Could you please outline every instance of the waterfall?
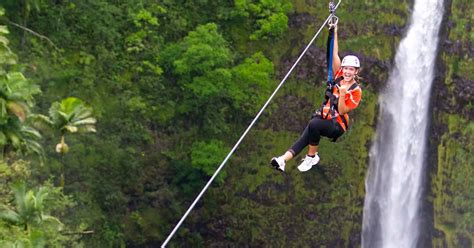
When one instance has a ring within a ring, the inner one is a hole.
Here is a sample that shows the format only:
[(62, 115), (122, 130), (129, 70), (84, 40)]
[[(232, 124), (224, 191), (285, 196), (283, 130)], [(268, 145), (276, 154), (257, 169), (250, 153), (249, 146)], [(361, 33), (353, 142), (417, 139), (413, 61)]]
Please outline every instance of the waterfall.
[(426, 134), (428, 119), (428, 111), (431, 85), (434, 77), (434, 67), (437, 50), (439, 28), (443, 14), (443, 0), (415, 0), (408, 32), (401, 42), (395, 57), (395, 64), (390, 73), (386, 88), (379, 96), (380, 112), (376, 138), (370, 152), (370, 166), (366, 181), (366, 193), (363, 216), (362, 247), (372, 248), (385, 247), (408, 248), (417, 246), (418, 237), (420, 233), (420, 210), (423, 187), (423, 173), (425, 161)]

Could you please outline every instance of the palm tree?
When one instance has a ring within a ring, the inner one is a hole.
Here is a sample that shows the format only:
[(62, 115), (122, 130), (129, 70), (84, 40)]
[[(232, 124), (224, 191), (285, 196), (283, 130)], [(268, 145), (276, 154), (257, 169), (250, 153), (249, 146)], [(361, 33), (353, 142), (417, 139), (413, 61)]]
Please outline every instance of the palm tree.
[(65, 136), (67, 133), (88, 132), (96, 132), (95, 125), (97, 120), (92, 115), (92, 108), (88, 106), (80, 99), (73, 97), (69, 97), (59, 102), (54, 102), (49, 110), (49, 116), (39, 115), (35, 115), (35, 123), (40, 126), (43, 125), (47, 126), (52, 129), (60, 132), (60, 140), (56, 147), (56, 152), (61, 154), (62, 167), (61, 172), (60, 185), (64, 186), (64, 155), (69, 151), (69, 147), (65, 141)]
[(56, 147), (56, 152), (63, 154), (67, 153), (69, 149), (68, 145), (65, 142), (65, 136), (67, 133), (88, 132), (96, 132), (95, 126), (96, 120), (92, 115), (92, 108), (88, 106), (80, 99), (73, 97), (69, 97), (59, 102), (54, 102), (49, 110), (49, 116), (39, 115), (35, 115), (36, 124), (42, 125), (46, 124), (50, 128), (60, 132), (60, 140)]
[[(42, 237), (45, 230), (52, 230), (59, 231), (63, 224), (56, 218), (52, 216), (44, 214), (44, 201), (48, 195), (48, 191), (46, 187), (41, 187), (36, 191), (31, 190), (27, 191), (24, 182), (17, 182), (11, 187), (14, 194), (15, 202), (14, 207), (4, 205), (0, 205), (0, 219), (21, 227), (25, 230), (29, 239), (25, 242), (39, 244), (40, 243), (44, 243), (44, 239)], [(30, 244), (35, 247), (35, 244)]]

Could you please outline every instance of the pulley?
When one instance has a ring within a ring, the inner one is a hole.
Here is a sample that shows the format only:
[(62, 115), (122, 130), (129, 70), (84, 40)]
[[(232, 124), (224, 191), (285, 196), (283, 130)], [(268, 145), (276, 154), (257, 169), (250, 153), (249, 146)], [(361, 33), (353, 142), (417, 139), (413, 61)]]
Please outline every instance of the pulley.
[(333, 0), (331, 0), (329, 3), (329, 9), (330, 15), (328, 23), (330, 29), (337, 25), (338, 21), (338, 17), (335, 14), (336, 9), (337, 5), (335, 4)]

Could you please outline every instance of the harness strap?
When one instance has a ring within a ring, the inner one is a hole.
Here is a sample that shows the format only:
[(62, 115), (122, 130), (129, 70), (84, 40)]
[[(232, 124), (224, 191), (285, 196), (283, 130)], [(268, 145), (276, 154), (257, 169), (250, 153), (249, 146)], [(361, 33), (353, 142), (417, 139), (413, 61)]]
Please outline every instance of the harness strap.
[[(349, 126), (347, 121), (344, 115), (340, 115), (338, 110), (338, 103), (339, 97), (337, 97), (331, 92), (333, 92), (333, 88), (336, 87), (340, 86), (340, 81), (344, 78), (342, 77), (338, 77), (332, 84), (333, 86), (326, 89), (325, 99), (321, 105), (321, 106), (318, 111), (321, 113), (321, 118), (324, 119), (328, 119), (329, 112), (331, 114), (331, 118), (334, 123), (334, 124), (338, 124), (337, 119), (337, 115), (341, 116), (341, 118), (343, 122), (345, 127), (344, 129), (347, 130)], [(353, 90), (359, 87), (358, 83), (354, 83), (348, 90), (349, 91)], [(326, 113), (324, 113), (324, 108), (327, 104), (329, 101), (330, 110)]]
[(333, 61), (333, 55), (334, 37), (334, 29), (332, 28), (330, 28), (327, 42), (327, 61), (328, 77), (327, 79), (328, 83), (332, 82), (333, 80), (333, 71), (332, 67)]
[(328, 87), (326, 88), (325, 95), (325, 99), (322, 103), (320, 108), (318, 111), (320, 112), (323, 119), (327, 119), (327, 115), (329, 114), (329, 110), (324, 116), (324, 107), (327, 103), (328, 101), (331, 103), (330, 106), (333, 106), (332, 101), (333, 103), (335, 97), (332, 92), (333, 92), (333, 88), (336, 87), (343, 78), (344, 77), (340, 77), (334, 80), (329, 82), (328, 83)]

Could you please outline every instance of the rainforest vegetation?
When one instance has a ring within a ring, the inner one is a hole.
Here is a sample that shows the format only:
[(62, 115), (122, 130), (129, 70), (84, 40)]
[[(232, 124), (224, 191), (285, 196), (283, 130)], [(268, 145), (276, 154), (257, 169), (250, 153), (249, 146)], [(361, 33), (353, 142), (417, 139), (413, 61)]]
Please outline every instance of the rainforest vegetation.
[[(158, 247), (162, 243), (328, 15), (328, 1), (278, 0), (157, 0), (1, 0), (0, 9), (0, 247)], [(286, 150), (298, 136), (323, 97), (326, 77), (325, 52), (327, 29), (320, 36), (172, 240), (169, 247), (360, 247), (365, 178), (369, 162), (369, 152), (376, 129), (378, 106), (377, 98), (389, 75), (395, 51), (409, 21), (412, 0), (343, 1), (337, 12), (339, 19), (339, 49), (342, 55), (352, 53), (361, 57), (363, 97), (360, 107), (351, 113), (352, 127), (337, 143), (322, 140), (320, 167), (302, 175), (296, 169), (296, 162), (289, 162), (286, 174), (277, 173), (268, 166), (270, 158)], [(430, 186), (425, 198), (426, 227), (423, 236), (434, 247), (472, 247), (474, 240), (474, 141), (473, 106), (474, 86), (473, 49), (474, 35), (472, 31), (474, 4), (469, 0), (446, 0), (432, 99), (427, 178)]]

